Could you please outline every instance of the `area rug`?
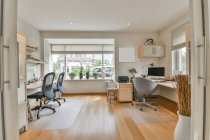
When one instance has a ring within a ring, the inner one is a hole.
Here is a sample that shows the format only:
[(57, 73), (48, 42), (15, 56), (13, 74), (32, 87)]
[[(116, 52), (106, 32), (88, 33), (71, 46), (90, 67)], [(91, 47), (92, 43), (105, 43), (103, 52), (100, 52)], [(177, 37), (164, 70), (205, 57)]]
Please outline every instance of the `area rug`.
[[(64, 129), (71, 128), (77, 117), (84, 103), (84, 100), (73, 98), (75, 99), (67, 99), (66, 102), (61, 101), (61, 106), (57, 106), (59, 105), (55, 102), (51, 103), (56, 110), (55, 114), (54, 112), (53, 114), (52, 111), (48, 109), (45, 109), (40, 112), (40, 119), (37, 120), (36, 117), (37, 112), (33, 112), (33, 116), (34, 120), (31, 122), (29, 122), (29, 129), (32, 130), (41, 130), (60, 129)], [(69, 117), (70, 116), (72, 117)]]

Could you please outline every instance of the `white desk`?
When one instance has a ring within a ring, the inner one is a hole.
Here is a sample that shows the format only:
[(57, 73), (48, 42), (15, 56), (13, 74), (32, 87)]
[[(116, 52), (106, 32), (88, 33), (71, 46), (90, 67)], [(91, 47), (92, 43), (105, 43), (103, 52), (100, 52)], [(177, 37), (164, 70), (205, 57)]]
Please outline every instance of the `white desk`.
[(41, 87), (42, 85), (42, 81), (38, 81), (40, 82), (32, 83), (26, 86), (26, 89), (29, 90), (33, 90)]
[[(43, 81), (38, 81), (40, 82), (32, 83), (26, 86), (26, 89), (29, 90), (34, 90), (42, 87), (42, 85)], [(57, 82), (58, 81), (54, 81), (53, 84), (55, 85)]]
[(159, 95), (172, 101), (177, 102), (176, 89), (176, 82), (168, 81), (164, 81), (166, 82), (159, 82), (157, 83), (158, 87), (158, 90), (157, 91)]
[(176, 89), (176, 82), (168, 81), (164, 81), (166, 82), (158, 82), (157, 84), (160, 86), (162, 86), (170, 88)]

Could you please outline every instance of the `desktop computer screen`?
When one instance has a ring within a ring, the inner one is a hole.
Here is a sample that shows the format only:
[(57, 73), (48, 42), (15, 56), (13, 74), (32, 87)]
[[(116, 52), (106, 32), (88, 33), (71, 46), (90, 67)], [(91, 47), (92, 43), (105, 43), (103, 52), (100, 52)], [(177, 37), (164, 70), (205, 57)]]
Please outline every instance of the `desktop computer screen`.
[(165, 75), (165, 67), (149, 67), (148, 70), (148, 76), (153, 77), (164, 77)]

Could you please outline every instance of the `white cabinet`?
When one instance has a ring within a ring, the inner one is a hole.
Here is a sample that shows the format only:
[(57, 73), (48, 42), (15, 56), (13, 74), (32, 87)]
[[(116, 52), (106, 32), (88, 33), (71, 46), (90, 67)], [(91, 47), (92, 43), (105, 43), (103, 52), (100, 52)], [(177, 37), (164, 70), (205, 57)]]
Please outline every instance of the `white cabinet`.
[(139, 53), (138, 51), (139, 57), (164, 57), (165, 53), (165, 49), (164, 46), (158, 45), (151, 45), (145, 46), (146, 45), (139, 47)]
[(27, 126), (27, 102), (23, 102), (22, 104), (19, 104), (18, 109), (18, 123), (19, 129), (21, 129)]

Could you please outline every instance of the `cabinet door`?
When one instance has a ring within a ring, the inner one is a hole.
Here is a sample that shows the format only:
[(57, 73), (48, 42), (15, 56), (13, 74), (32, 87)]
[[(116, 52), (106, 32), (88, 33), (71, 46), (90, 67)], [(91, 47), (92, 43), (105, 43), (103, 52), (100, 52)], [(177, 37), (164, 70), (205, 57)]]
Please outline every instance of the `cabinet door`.
[(26, 124), (27, 126), (27, 104), (25, 103), (21, 105), (19, 105), (18, 110), (18, 125), (19, 129), (22, 129)]
[(139, 48), (139, 57), (153, 57), (153, 47), (151, 46), (143, 46)]
[(25, 100), (26, 102), (26, 96), (25, 85), (25, 81), (24, 80), (20, 80), (19, 83), (20, 87), (18, 89), (18, 104), (23, 103)]
[(133, 93), (132, 90), (133, 92), (132, 84), (119, 84), (118, 86), (119, 90), (119, 94), (118, 99), (119, 102), (125, 102), (132, 101), (133, 97)]
[(156, 57), (164, 57), (164, 46), (154, 46), (153, 49), (153, 56)]

